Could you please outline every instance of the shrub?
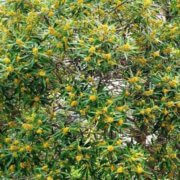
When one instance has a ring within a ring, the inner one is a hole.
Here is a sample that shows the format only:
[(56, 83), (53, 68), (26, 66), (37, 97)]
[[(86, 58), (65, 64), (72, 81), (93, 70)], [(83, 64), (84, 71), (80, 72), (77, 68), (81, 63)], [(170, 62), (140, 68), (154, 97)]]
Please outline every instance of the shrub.
[(179, 137), (178, 121), (180, 104), (179, 83), (179, 59), (180, 52), (178, 48), (179, 42), (179, 21), (178, 17), (180, 4), (179, 0), (97, 0), (12, 0), (7, 0), (0, 4), (0, 116), (1, 123), (0, 130), (0, 175), (2, 179), (45, 179), (49, 180), (56, 179), (176, 179), (178, 175), (178, 152), (180, 136)]

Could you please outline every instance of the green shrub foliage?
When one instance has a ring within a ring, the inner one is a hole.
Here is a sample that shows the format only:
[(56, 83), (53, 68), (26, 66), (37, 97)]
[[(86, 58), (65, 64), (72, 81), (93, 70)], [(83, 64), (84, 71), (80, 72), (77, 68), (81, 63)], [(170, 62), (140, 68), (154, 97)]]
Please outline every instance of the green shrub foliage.
[(178, 125), (178, 121), (180, 105), (179, 80), (179, 62), (180, 52), (178, 48), (180, 38), (179, 17), (180, 0), (9, 0), (1, 1), (0, 6), (0, 179), (38, 179), (42, 180), (77, 179), (108, 179), (154, 179), (175, 180), (178, 176), (178, 152), (180, 139)]

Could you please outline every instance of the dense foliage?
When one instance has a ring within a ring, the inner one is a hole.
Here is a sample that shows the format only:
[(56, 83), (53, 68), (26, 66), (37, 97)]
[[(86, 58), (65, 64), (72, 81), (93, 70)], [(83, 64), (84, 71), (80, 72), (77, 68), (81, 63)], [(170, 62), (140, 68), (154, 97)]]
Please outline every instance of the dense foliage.
[(178, 172), (179, 158), (178, 151), (180, 147), (179, 124), (178, 119), (180, 106), (179, 77), (178, 71), (180, 52), (178, 48), (180, 38), (179, 17), (180, 0), (7, 0), (0, 3), (0, 179), (45, 179), (49, 180), (68, 179), (162, 179), (178, 179)]

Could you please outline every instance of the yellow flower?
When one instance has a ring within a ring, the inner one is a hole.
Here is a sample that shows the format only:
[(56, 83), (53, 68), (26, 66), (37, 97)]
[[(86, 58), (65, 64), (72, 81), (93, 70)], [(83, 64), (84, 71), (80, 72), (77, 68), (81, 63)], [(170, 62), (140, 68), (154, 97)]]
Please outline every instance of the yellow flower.
[(66, 127), (62, 129), (64, 135), (68, 133), (69, 131), (69, 127)]
[(169, 113), (166, 108), (163, 110), (162, 109), (162, 113), (165, 115), (167, 115)]
[(22, 162), (21, 161), (20, 166), (23, 170), (26, 166), (26, 163)]
[(54, 36), (58, 33), (56, 31), (53, 27), (49, 27), (48, 30), (49, 30), (49, 34), (54, 35)]
[(178, 85), (178, 81), (176, 80), (171, 80), (171, 82), (170, 80), (168, 84), (171, 85), (169, 86), (174, 88)]
[(25, 147), (26, 151), (31, 152), (32, 151), (32, 147), (30, 145), (26, 145)]
[(161, 79), (165, 82), (167, 82), (171, 79), (170, 78), (169, 76), (165, 76)]
[(121, 166), (119, 166), (117, 170), (117, 173), (123, 173), (124, 172), (124, 168)]
[(174, 106), (174, 102), (172, 101), (170, 101), (166, 103), (166, 106), (170, 108)]
[(141, 88), (141, 85), (136, 85), (135, 88), (137, 91), (141, 90), (142, 86)]
[(140, 112), (141, 115), (144, 115), (145, 114), (145, 110), (143, 109), (141, 109)]
[(116, 110), (122, 112), (124, 110), (124, 106), (120, 106), (116, 107)]
[(19, 156), (18, 155), (17, 152), (14, 152), (13, 154), (13, 158), (14, 156), (15, 158)]
[(111, 145), (110, 144), (107, 148), (108, 151), (110, 152), (114, 151), (114, 147)]
[(93, 83), (94, 81), (93, 77), (89, 76), (87, 79), (89, 83), (90, 82)]
[(124, 106), (120, 106), (116, 107), (116, 110), (120, 112), (124, 112), (124, 111), (128, 110), (128, 106), (126, 105), (122, 105)]
[(64, 31), (68, 31), (70, 29), (71, 25), (68, 23), (67, 22), (64, 26)]
[(142, 58), (138, 58), (136, 61), (142, 65), (144, 65), (148, 62), (147, 61), (143, 56)]
[(160, 55), (160, 51), (156, 51), (155, 53), (154, 51), (152, 55), (155, 57), (159, 57)]
[(97, 99), (97, 96), (95, 95), (90, 95), (89, 100), (94, 101), (98, 100)]
[(144, 171), (141, 165), (138, 165), (135, 171), (136, 171), (137, 174), (142, 174)]
[(171, 125), (167, 125), (167, 130), (169, 131), (173, 131), (175, 127), (174, 126), (173, 124), (169, 124)]
[(84, 60), (85, 62), (89, 62), (91, 59), (91, 57), (89, 56), (87, 57), (85, 57)]
[(177, 158), (177, 154), (175, 153), (170, 153), (169, 156), (170, 158), (175, 159)]
[(38, 125), (40, 125), (42, 124), (42, 120), (38, 120), (37, 124), (38, 122)]
[(43, 171), (47, 171), (48, 170), (48, 166), (46, 165), (45, 164), (42, 168)]
[(166, 101), (166, 97), (162, 97), (161, 100), (163, 102), (165, 102)]
[(76, 101), (72, 101), (71, 104), (72, 107), (76, 107), (78, 104), (78, 102)]
[(109, 60), (111, 59), (111, 54), (109, 53), (107, 54), (103, 54), (103, 58)]
[(79, 4), (83, 4), (84, 0), (77, 0), (78, 5)]
[(48, 176), (46, 180), (52, 180), (54, 179), (50, 176)]
[(162, 53), (168, 54), (172, 52), (172, 49), (169, 47), (168, 47), (162, 51), (164, 52)]
[(3, 61), (5, 64), (8, 64), (12, 61), (8, 58), (4, 58)]
[(49, 11), (48, 16), (51, 17), (55, 14), (54, 13), (53, 11)]
[(94, 38), (89, 38), (88, 40), (89, 42), (93, 42), (94, 40)]
[(117, 124), (120, 126), (123, 124), (124, 120), (122, 118), (120, 119), (119, 120)]
[(69, 85), (67, 87), (66, 85), (66, 90), (69, 92), (73, 90), (73, 87)]
[(169, 90), (164, 88), (163, 90), (162, 90), (164, 94), (166, 94), (170, 91)]
[(16, 78), (14, 80), (14, 84), (17, 85), (19, 84), (20, 80)]
[(32, 124), (24, 123), (23, 122), (22, 127), (23, 129), (28, 130), (32, 130), (33, 129), (33, 125)]
[(104, 107), (102, 110), (103, 113), (106, 113), (108, 111), (108, 107)]
[(113, 104), (113, 100), (112, 99), (108, 99), (106, 103), (109, 105)]
[(60, 42), (59, 41), (56, 45), (57, 48), (62, 48), (63, 46), (64, 45)]
[(101, 141), (96, 145), (98, 146), (102, 146), (106, 145), (106, 142), (105, 141)]
[(7, 67), (6, 66), (6, 71), (10, 73), (14, 71), (14, 67), (11, 65)]
[(147, 108), (144, 110), (146, 114), (150, 114), (152, 110), (151, 108)]
[(37, 56), (38, 54), (38, 47), (37, 49), (36, 47), (32, 49), (32, 52), (34, 56)]
[(122, 144), (122, 140), (120, 138), (118, 141), (117, 139), (116, 145), (121, 145)]
[(111, 123), (114, 122), (114, 118), (109, 116), (107, 118), (106, 116), (106, 121), (107, 123)]
[(85, 42), (83, 42), (85, 41), (80, 39), (79, 42), (80, 45), (83, 46)]
[(49, 148), (50, 146), (49, 142), (44, 142), (43, 145), (44, 148)]
[(22, 146), (19, 150), (19, 152), (24, 152), (25, 148), (23, 147)]
[(132, 77), (128, 79), (128, 82), (131, 83), (137, 83), (139, 81), (139, 77)]
[(42, 129), (39, 129), (35, 132), (38, 134), (42, 134), (43, 130), (42, 132)]
[(145, 96), (149, 96), (153, 95), (153, 91), (154, 92), (152, 89), (148, 91), (145, 91), (144, 94)]
[(23, 41), (19, 39), (16, 39), (16, 45), (17, 43), (20, 47), (24, 45)]
[(49, 50), (46, 51), (46, 55), (48, 56), (52, 56), (53, 52), (50, 48)]
[(153, 110), (158, 110), (160, 108), (156, 105), (154, 105), (153, 108)]
[(40, 97), (39, 96), (35, 96), (34, 99), (35, 103), (36, 102), (40, 101)]
[(76, 159), (78, 162), (82, 160), (83, 156), (84, 155), (80, 154), (76, 156)]
[(73, 98), (75, 97), (75, 94), (70, 92), (69, 95), (72, 99)]
[(55, 1), (54, 6), (57, 10), (58, 9), (60, 4), (59, 1)]
[(81, 111), (80, 109), (80, 114), (82, 115), (86, 115), (86, 109), (82, 109)]
[(179, 109), (180, 107), (180, 102), (177, 102), (176, 105)]
[(125, 91), (125, 96), (129, 96), (130, 94), (128, 90)]
[(10, 165), (9, 170), (11, 171), (9, 172), (14, 172), (15, 168), (15, 165)]
[(10, 143), (11, 142), (11, 138), (5, 138), (5, 142), (8, 143)]
[(98, 28), (102, 28), (102, 30), (106, 33), (107, 33), (109, 28), (108, 25), (109, 24), (104, 24), (102, 25)]
[(131, 50), (132, 47), (127, 43), (125, 44), (118, 48), (120, 49), (118, 50), (127, 51)]
[(89, 53), (93, 54), (94, 53), (95, 53), (96, 48), (93, 46), (92, 45), (89, 49)]
[(144, 7), (147, 7), (151, 5), (152, 4), (152, 0), (143, 0), (143, 3)]
[(10, 121), (9, 123), (8, 121), (8, 126), (11, 127), (11, 128), (16, 126), (16, 123), (14, 121)]
[(48, 12), (48, 8), (46, 7), (42, 7), (41, 10), (42, 13), (47, 13)]
[(16, 57), (16, 61), (19, 62), (21, 58), (19, 55)]
[(9, 149), (11, 151), (17, 151), (18, 149), (18, 147), (14, 145), (11, 145)]
[(44, 77), (46, 74), (47, 73), (43, 70), (40, 70), (38, 73), (39, 76)]
[(166, 69), (167, 72), (170, 72), (172, 69), (171, 65), (170, 67), (169, 65)]
[(15, 140), (14, 143), (15, 145), (19, 144), (19, 140)]
[(33, 27), (32, 25), (27, 25), (26, 28), (27, 31), (31, 31)]

